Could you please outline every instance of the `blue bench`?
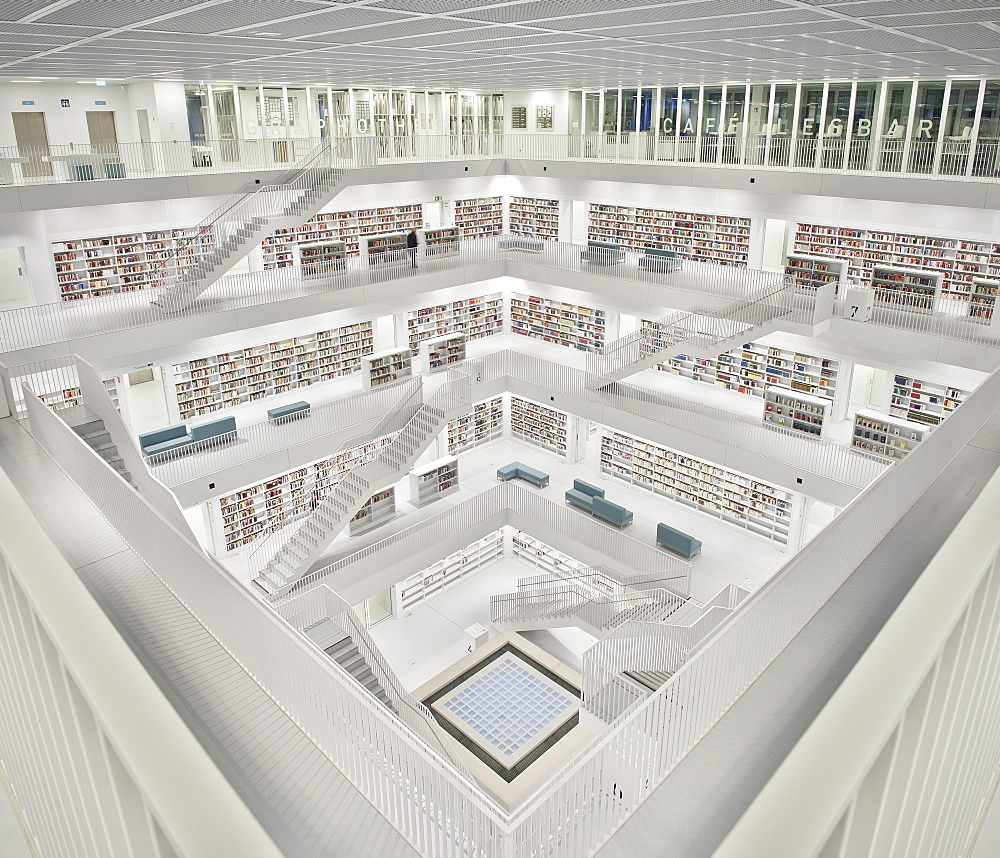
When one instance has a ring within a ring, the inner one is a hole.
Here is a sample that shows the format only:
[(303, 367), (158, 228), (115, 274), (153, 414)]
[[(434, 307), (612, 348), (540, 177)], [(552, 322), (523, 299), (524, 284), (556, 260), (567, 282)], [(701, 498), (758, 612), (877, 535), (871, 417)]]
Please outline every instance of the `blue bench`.
[(498, 469), (497, 474), (498, 479), (506, 481), (516, 477), (520, 478), (532, 483), (540, 488), (549, 485), (549, 475), (536, 469), (527, 466), (519, 462), (513, 462)]
[(622, 529), (633, 522), (633, 513), (622, 507), (607, 500), (604, 496), (604, 490), (580, 480), (574, 480), (574, 487), (565, 493), (565, 501), (584, 510)]
[(608, 242), (592, 241), (587, 241), (587, 249), (579, 255), (581, 260), (597, 264), (616, 264), (624, 261), (625, 256), (624, 250), (617, 244)]
[(654, 271), (663, 271), (668, 272), (681, 269), (683, 261), (675, 251), (657, 248), (646, 248), (644, 256), (639, 259), (638, 267)]
[(298, 401), (267, 410), (267, 417), (269, 421), (275, 424), (280, 424), (299, 417), (309, 416), (310, 412), (310, 404), (305, 401)]
[(184, 424), (178, 424), (138, 435), (141, 452), (148, 457), (173, 451), (185, 453), (205, 448), (207, 442), (226, 443), (236, 438), (236, 425), (234, 417), (224, 417), (189, 428)]
[(656, 544), (689, 558), (701, 553), (702, 542), (664, 523), (659, 523), (657, 529)]
[(544, 252), (544, 242), (540, 240), (536, 239), (517, 237), (503, 238), (498, 241), (498, 249), (502, 251), (507, 250), (512, 250), (539, 253)]

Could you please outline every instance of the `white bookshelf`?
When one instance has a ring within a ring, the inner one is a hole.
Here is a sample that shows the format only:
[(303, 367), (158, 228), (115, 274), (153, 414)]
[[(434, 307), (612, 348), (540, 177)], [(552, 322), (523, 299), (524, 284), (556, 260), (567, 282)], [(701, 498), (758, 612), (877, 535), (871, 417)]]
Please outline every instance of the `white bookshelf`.
[(276, 475), (267, 480), (247, 487), (218, 499), (221, 518), (221, 539), (227, 551), (236, 551), (257, 538), (266, 530), (275, 530), (312, 511), (351, 468), (373, 459), (379, 447), (391, 443), (393, 436), (388, 435), (344, 451), (331, 458), (318, 461), (297, 469)]
[(523, 197), (513, 197), (509, 205), (509, 230), (511, 234), (531, 237), (551, 241), (559, 241), (559, 213), (560, 205), (559, 200)]
[(789, 254), (786, 259), (784, 273), (793, 279), (796, 287), (802, 289), (816, 289), (824, 285), (835, 283), (839, 294), (846, 275), (847, 263), (843, 260), (832, 257), (823, 257), (800, 254)]
[(468, 413), (448, 423), (447, 428), (447, 452), (451, 454), (470, 449), (502, 438), (505, 424), (503, 395), (476, 403)]
[(426, 341), (424, 345), (426, 360), (426, 372), (431, 373), (442, 372), (465, 360), (467, 356), (466, 349), (466, 338), (464, 333), (454, 333)]
[(393, 615), (398, 618), (408, 615), (414, 607), (431, 597), (436, 595), (467, 577), (480, 571), (504, 557), (504, 532), (502, 528), (491, 533), (396, 584), (390, 590)]
[(143, 231), (70, 239), (52, 243), (51, 249), (61, 300), (67, 301), (146, 289), (156, 287), (165, 270), (162, 266), (175, 256), (179, 262), (193, 261), (211, 250), (211, 236), (206, 235), (191, 241), (195, 234), (194, 227), (153, 231)]
[(397, 264), (407, 260), (406, 245), (406, 233), (393, 233), (374, 236), (366, 239), (366, 250), (369, 266), (375, 266)]
[(458, 473), (458, 460), (453, 456), (446, 456), (409, 471), (410, 501), (417, 506), (424, 506), (458, 490), (459, 486)]
[(294, 249), (297, 261), (303, 278), (316, 278), (346, 270), (347, 244), (342, 241), (318, 241), (309, 243), (297, 244)]
[(951, 413), (968, 395), (967, 391), (947, 385), (896, 374), (894, 378), (893, 386), (889, 402), (889, 416), (900, 417), (908, 421), (925, 425), (937, 425)]
[(931, 430), (926, 425), (913, 422), (900, 418), (891, 418), (875, 411), (859, 410), (855, 415), (852, 437), (852, 445), (864, 451), (894, 459), (902, 459), (922, 441)]
[(929, 312), (934, 310), (937, 297), (940, 293), (944, 274), (939, 272), (917, 271), (909, 268), (881, 266), (877, 265), (872, 267), (871, 284), (874, 290), (876, 302), (884, 304), (897, 304), (912, 309)]
[(424, 230), (423, 239), (424, 256), (428, 258), (439, 258), (459, 254), (460, 233), (458, 227), (444, 227)]
[(459, 229), (463, 238), (472, 238), (495, 235), (503, 233), (503, 209), (501, 197), (487, 197), (456, 200), (454, 204), (455, 227)]
[(968, 314), (975, 321), (993, 326), (1000, 324), (1000, 320), (995, 313), (996, 300), (1000, 284), (1000, 280), (991, 280), (974, 277), (971, 281), (971, 290)]
[(714, 516), (725, 522), (783, 545), (787, 545), (792, 523), (794, 495), (782, 489), (720, 466), (623, 433), (606, 431), (601, 437), (601, 471)]
[(419, 353), (422, 342), (449, 332), (464, 333), (469, 341), (504, 332), (503, 294), (494, 293), (418, 309), (408, 313), (406, 319), (406, 334), (409, 346), (414, 355)]
[(423, 228), (423, 204), (413, 204), (379, 208), (320, 213), (298, 227), (277, 230), (262, 242), (263, 265), (266, 270), (293, 266), (296, 262), (295, 247), (300, 244), (309, 244), (336, 241), (343, 241), (347, 256), (359, 256), (362, 251), (362, 242), (365, 238), (385, 233), (407, 232), (411, 229)]
[(173, 365), (174, 386), (180, 420), (184, 420), (353, 373), (359, 368), (362, 357), (372, 352), (372, 323), (366, 321), (324, 331), (251, 346), (229, 352), (195, 358)]
[(390, 487), (373, 495), (349, 522), (348, 533), (352, 536), (359, 535), (374, 529), (394, 519), (396, 515), (395, 487)]
[(569, 415), (564, 412), (544, 406), (527, 399), (512, 395), (510, 399), (510, 428), (511, 436), (514, 440), (540, 447), (559, 456), (568, 457), (569, 435)]
[(781, 427), (789, 430), (819, 437), (823, 434), (824, 426), (829, 413), (830, 404), (829, 400), (804, 394), (797, 394), (770, 387), (765, 390), (763, 420), (766, 425)]
[[(836, 359), (758, 343), (746, 343), (742, 348), (723, 353), (717, 357), (704, 359), (678, 355), (665, 363), (658, 365), (658, 369), (745, 395), (763, 397), (766, 387), (775, 387), (832, 400), (836, 397), (841, 362)], [(643, 325), (651, 324), (644, 320)]]
[(703, 213), (629, 207), (590, 203), (588, 239), (611, 242), (641, 252), (647, 247), (674, 250), (681, 258), (710, 263), (745, 267), (748, 263), (751, 219)]
[(365, 388), (371, 388), (412, 376), (412, 352), (408, 349), (400, 349), (372, 353), (361, 358), (360, 368)]
[(559, 345), (599, 354), (605, 344), (606, 316), (603, 310), (515, 292), (511, 298), (511, 328), (514, 333)]
[(113, 404), (118, 411), (121, 412), (118, 387), (118, 381), (117, 377), (112, 377), (103, 380), (103, 384)]
[(82, 395), (81, 387), (70, 387), (57, 391), (38, 394), (41, 401), (55, 411), (61, 410), (72, 407), (80, 403)]

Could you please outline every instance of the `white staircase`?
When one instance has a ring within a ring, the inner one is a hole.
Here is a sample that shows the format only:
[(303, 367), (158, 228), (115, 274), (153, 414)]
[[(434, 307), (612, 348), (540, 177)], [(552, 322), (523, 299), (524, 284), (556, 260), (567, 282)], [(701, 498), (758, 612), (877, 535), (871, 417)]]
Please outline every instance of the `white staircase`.
[(469, 408), (468, 375), (460, 371), (451, 371), (447, 382), (409, 417), (390, 443), (378, 449), (371, 461), (361, 463), (346, 474), (318, 505), (253, 579), (259, 586), (272, 595), (286, 588), (304, 575), (373, 494), (402, 479), (449, 421)]
[(588, 388), (597, 390), (681, 354), (693, 357), (712, 357), (773, 332), (787, 321), (809, 321), (812, 317), (812, 297), (782, 284), (769, 288), (721, 309), (697, 307), (689, 311), (680, 311), (606, 345), (601, 354), (587, 356)]
[(306, 222), (336, 195), (344, 177), (354, 162), (339, 154), (340, 148), (325, 140), (307, 158), (303, 165), (281, 176), (272, 185), (247, 184), (196, 227), (193, 235), (183, 241), (158, 274), (158, 297), (153, 303), (167, 312), (177, 313), (184, 310), (243, 257), (276, 229), (296, 227)]
[(63, 420), (78, 435), (110, 466), (129, 484), (135, 487), (131, 474), (102, 419), (83, 405), (77, 405), (59, 412)]

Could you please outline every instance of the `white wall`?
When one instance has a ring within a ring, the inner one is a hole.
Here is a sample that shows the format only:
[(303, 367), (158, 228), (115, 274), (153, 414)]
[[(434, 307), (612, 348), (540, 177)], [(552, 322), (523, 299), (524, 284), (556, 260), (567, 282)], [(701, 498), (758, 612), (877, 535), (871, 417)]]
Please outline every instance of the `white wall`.
[[(105, 87), (88, 84), (50, 83), (26, 84), (8, 83), (0, 87), (0, 146), (15, 146), (12, 112), (44, 112), (49, 145), (84, 144), (90, 143), (85, 112), (96, 110), (114, 110), (119, 142), (128, 143), (139, 139), (135, 133), (127, 87), (110, 81)], [(70, 107), (61, 107), (61, 99), (69, 99)], [(29, 106), (21, 103), (26, 100), (35, 102)], [(96, 101), (106, 101), (105, 105), (97, 105)]]
[(162, 141), (190, 141), (185, 95), (183, 84), (178, 82), (155, 82), (153, 86), (156, 108), (156, 113), (159, 138)]
[[(569, 95), (567, 90), (532, 90), (530, 91), (510, 91), (505, 93), (504, 102), (506, 115), (505, 128), (506, 133), (536, 133), (560, 135), (568, 134)], [(553, 106), (553, 127), (551, 131), (536, 129), (536, 106)], [(527, 129), (511, 129), (511, 108), (516, 106), (527, 106)]]

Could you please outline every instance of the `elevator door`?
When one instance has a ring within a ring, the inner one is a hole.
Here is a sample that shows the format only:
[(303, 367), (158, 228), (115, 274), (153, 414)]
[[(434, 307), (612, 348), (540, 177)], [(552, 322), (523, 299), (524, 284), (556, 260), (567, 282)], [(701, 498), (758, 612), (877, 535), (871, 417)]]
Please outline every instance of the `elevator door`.
[(87, 111), (86, 115), (89, 135), (92, 151), (104, 154), (117, 154), (117, 147), (118, 143), (114, 111)]
[(25, 177), (51, 176), (53, 172), (51, 163), (41, 159), (50, 154), (44, 112), (12, 112), (12, 117), (19, 156), (29, 158), (29, 161), (21, 165), (22, 173)]

